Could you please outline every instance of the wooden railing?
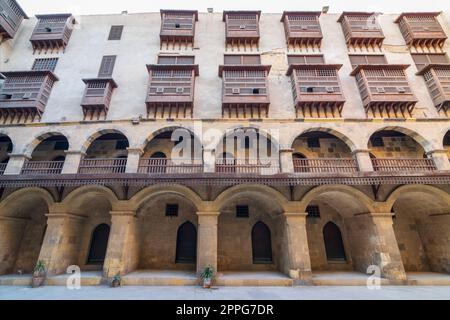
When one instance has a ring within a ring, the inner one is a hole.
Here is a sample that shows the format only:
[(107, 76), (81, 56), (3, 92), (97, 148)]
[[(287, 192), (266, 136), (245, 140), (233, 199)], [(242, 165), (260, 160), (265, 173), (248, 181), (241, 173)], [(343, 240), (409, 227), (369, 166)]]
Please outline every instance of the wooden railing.
[(434, 163), (433, 159), (425, 159), (417, 158), (419, 159), (409, 158), (373, 158), (372, 161), (374, 171), (385, 172), (415, 172), (432, 171), (437, 170)]
[(28, 161), (24, 163), (21, 173), (23, 175), (44, 175), (57, 174), (61, 174), (62, 168), (63, 170), (64, 161)]
[(0, 175), (3, 175), (6, 169), (7, 163), (0, 163)]
[(139, 161), (138, 173), (153, 174), (180, 174), (199, 173), (203, 173), (203, 163), (202, 159), (193, 159), (188, 161), (182, 160), (176, 160), (161, 158), (144, 158)]
[(280, 172), (279, 161), (274, 159), (218, 159), (216, 162), (216, 173), (228, 173), (251, 174), (276, 174)]
[(83, 159), (80, 164), (79, 168), (78, 173), (83, 174), (103, 174), (120, 173), (124, 173), (126, 168), (127, 158), (97, 158), (95, 159)]
[(357, 163), (354, 159), (350, 158), (341, 159), (339, 158), (312, 158), (308, 159), (293, 159), (294, 168), (294, 172), (299, 173), (353, 173), (358, 171)]

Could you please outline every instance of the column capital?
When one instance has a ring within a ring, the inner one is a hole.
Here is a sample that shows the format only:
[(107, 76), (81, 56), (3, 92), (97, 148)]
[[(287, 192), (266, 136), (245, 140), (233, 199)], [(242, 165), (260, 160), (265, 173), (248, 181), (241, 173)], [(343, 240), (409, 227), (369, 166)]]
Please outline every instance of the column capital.
[(374, 218), (392, 218), (393, 214), (392, 213), (382, 212), (373, 212), (369, 213), (370, 216)]
[(284, 212), (282, 216), (289, 218), (300, 217), (305, 217), (309, 214), (306, 212)]
[(137, 147), (128, 147), (127, 149), (128, 153), (137, 153), (141, 156), (144, 152), (145, 151), (141, 148)]
[(114, 217), (125, 216), (132, 217), (136, 217), (136, 212), (132, 210), (113, 210), (115, 211), (110, 211), (110, 215)]
[(31, 156), (27, 154), (23, 153), (9, 153), (8, 156), (10, 158), (25, 158), (27, 160), (31, 159)]
[(293, 153), (294, 151), (294, 149), (290, 147), (285, 147), (281, 146), (279, 150), (280, 153)]
[(220, 214), (220, 212), (218, 211), (200, 211), (202, 212), (197, 212), (197, 216), (206, 217), (210, 216), (212, 217), (216, 216), (217, 218)]
[(70, 219), (79, 220), (83, 220), (87, 218), (86, 216), (82, 216), (70, 213), (63, 213), (54, 212), (46, 214), (47, 219)]
[(63, 152), (67, 155), (72, 155), (70, 154), (85, 156), (86, 154), (87, 153), (80, 150), (66, 150)]
[(368, 149), (356, 149), (351, 152), (353, 156), (354, 155), (360, 153), (368, 153), (372, 152)]
[(424, 153), (427, 155), (439, 154), (443, 154), (447, 155), (448, 151), (445, 149), (434, 149), (436, 150), (431, 150)]

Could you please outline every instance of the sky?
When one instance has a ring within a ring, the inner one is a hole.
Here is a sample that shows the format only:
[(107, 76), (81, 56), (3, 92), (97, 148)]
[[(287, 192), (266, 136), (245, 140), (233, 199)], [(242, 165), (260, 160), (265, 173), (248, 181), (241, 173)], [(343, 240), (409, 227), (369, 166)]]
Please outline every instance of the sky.
[(229, 10), (242, 9), (256, 9), (271, 13), (277, 13), (286, 10), (311, 10), (320, 11), (324, 5), (330, 7), (329, 13), (338, 13), (344, 11), (371, 11), (387, 13), (398, 13), (404, 11), (437, 11), (448, 10), (450, 6), (449, 0), (350, 0), (329, 0), (325, 1), (319, 0), (258, 0), (249, 0), (245, 1), (241, 0), (131, 0), (124, 1), (112, 0), (17, 0), (22, 7), (29, 16), (37, 14), (54, 13), (71, 13), (75, 15), (86, 14), (109, 14), (120, 13), (125, 10), (130, 13), (159, 11), (159, 9), (193, 9), (206, 13), (206, 9), (212, 7), (215, 12), (220, 12), (225, 9)]

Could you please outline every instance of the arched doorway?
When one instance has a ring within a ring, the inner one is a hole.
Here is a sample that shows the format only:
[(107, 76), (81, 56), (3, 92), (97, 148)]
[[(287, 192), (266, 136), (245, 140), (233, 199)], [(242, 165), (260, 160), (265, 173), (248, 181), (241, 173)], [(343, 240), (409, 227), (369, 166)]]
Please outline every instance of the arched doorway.
[(9, 156), (8, 154), (12, 152), (13, 148), (13, 145), (11, 140), (8, 136), (4, 135), (0, 135), (0, 175), (2, 175), (6, 169), (7, 164), (9, 161)]
[(92, 234), (87, 264), (103, 264), (105, 259), (108, 242), (110, 230), (110, 226), (106, 224), (99, 224), (94, 230)]
[(346, 257), (341, 232), (338, 226), (332, 222), (328, 222), (323, 229), (323, 235), (326, 252), (326, 256), (328, 261), (346, 261)]
[(176, 263), (195, 263), (197, 254), (197, 232), (195, 226), (190, 222), (184, 222), (179, 228), (177, 234), (176, 260)]
[(272, 263), (272, 249), (271, 234), (270, 230), (267, 225), (260, 221), (253, 226), (252, 232), (252, 243), (253, 263), (256, 264)]

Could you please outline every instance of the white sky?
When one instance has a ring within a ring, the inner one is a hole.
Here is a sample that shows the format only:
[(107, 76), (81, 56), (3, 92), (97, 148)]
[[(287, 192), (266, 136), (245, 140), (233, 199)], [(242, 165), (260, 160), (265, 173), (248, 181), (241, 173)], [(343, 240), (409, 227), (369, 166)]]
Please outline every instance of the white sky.
[(223, 11), (225, 9), (231, 10), (238, 9), (257, 9), (266, 12), (276, 13), (285, 10), (313, 10), (320, 11), (323, 5), (330, 5), (330, 12), (337, 13), (344, 11), (371, 11), (387, 13), (399, 13), (403, 11), (437, 11), (448, 10), (450, 6), (450, 0), (336, 0), (329, 0), (325, 1), (319, 0), (243, 0), (128, 0), (124, 1), (112, 0), (17, 0), (22, 7), (29, 16), (46, 13), (60, 13), (69, 12), (76, 15), (83, 14), (119, 13), (125, 10), (131, 13), (140, 12), (150, 12), (159, 11), (159, 9), (195, 9), (201, 12), (206, 12), (206, 8), (211, 7), (217, 12)]

